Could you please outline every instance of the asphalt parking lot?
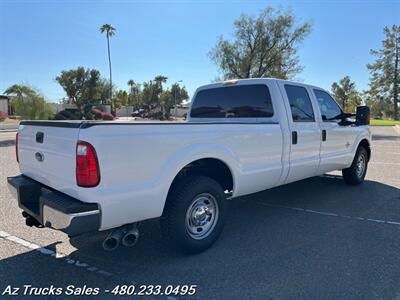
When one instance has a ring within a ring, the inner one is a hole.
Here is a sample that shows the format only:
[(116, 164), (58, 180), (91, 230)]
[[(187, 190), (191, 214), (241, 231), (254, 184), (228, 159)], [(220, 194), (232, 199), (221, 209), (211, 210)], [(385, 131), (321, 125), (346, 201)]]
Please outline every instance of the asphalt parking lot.
[[(10, 195), (6, 186), (6, 177), (18, 174), (13, 140), (16, 133), (0, 133), (0, 295), (8, 285), (21, 288), (26, 283), (38, 287), (76, 285), (109, 289), (122, 284), (198, 285), (197, 292), (193, 299), (399, 299), (400, 297), (400, 135), (391, 127), (373, 127), (373, 156), (364, 184), (354, 187), (345, 185), (338, 173), (309, 179), (237, 199), (229, 203), (230, 215), (222, 236), (210, 250), (195, 256), (182, 256), (171, 251), (161, 238), (158, 222), (150, 220), (141, 226), (141, 238), (135, 248), (120, 248), (113, 252), (104, 252), (101, 247), (103, 235), (85, 235), (70, 241), (66, 235), (49, 229), (27, 228), (14, 199)], [(173, 296), (169, 297), (163, 296), (158, 298), (179, 299), (186, 297)], [(100, 298), (110, 298), (109, 294), (101, 293)]]

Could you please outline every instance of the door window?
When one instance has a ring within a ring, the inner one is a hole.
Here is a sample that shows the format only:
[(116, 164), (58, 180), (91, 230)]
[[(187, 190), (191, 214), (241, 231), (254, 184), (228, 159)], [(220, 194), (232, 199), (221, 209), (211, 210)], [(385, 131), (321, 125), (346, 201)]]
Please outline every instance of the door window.
[(341, 120), (342, 111), (340, 107), (336, 102), (328, 93), (321, 90), (314, 89), (314, 93), (317, 99), (318, 104), (321, 112), (322, 120), (325, 122), (340, 120)]
[(285, 89), (288, 97), (292, 114), (292, 118), (294, 122), (315, 122), (314, 114), (311, 102), (309, 95), (307, 91), (304, 87), (292, 85), (285, 85)]

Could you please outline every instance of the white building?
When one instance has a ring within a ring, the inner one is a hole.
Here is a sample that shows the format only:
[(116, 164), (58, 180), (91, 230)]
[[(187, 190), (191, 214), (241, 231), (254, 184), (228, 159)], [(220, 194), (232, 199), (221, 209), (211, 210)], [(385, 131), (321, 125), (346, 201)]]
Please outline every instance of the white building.
[(0, 95), (0, 111), (3, 112), (7, 113), (8, 115), (12, 115), (12, 110), (10, 104), (10, 99), (9, 97), (4, 95)]

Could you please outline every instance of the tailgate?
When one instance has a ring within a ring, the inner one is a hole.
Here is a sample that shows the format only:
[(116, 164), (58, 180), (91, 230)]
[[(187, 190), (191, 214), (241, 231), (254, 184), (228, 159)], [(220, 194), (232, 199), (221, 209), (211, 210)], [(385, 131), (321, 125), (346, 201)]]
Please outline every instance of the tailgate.
[(75, 173), (76, 163), (76, 145), (78, 141), (80, 122), (60, 122), (55, 121), (51, 122), (21, 122), (19, 130), (18, 144), (19, 164), (21, 173), (43, 184), (67, 194), (71, 194), (71, 190), (76, 189), (76, 177)]

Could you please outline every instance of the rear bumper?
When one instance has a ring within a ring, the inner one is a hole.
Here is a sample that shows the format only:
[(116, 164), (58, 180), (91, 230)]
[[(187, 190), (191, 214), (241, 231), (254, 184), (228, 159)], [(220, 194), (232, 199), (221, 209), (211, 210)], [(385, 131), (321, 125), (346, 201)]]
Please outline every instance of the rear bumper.
[(52, 190), (33, 180), (20, 174), (19, 176), (7, 178), (9, 189), (17, 200), (19, 207), (32, 217), (39, 223), (45, 227), (49, 227), (66, 233), (70, 236), (75, 236), (87, 232), (99, 230), (101, 217), (99, 208), (96, 203), (85, 203), (76, 199), (56, 191)]

